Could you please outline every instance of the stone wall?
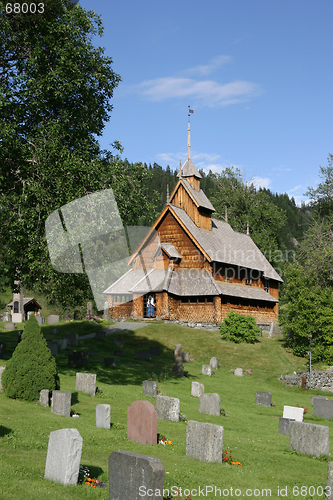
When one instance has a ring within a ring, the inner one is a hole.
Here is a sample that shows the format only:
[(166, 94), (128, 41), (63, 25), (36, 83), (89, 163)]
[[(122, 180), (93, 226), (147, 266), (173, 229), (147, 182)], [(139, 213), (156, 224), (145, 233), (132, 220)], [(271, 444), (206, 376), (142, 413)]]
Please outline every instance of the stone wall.
[[(328, 392), (333, 392), (333, 367), (329, 367), (331, 368), (327, 370), (313, 370), (311, 373), (311, 389), (320, 390)], [(293, 374), (287, 375), (282, 375), (278, 378), (288, 387), (302, 387), (302, 378), (306, 376), (306, 388), (310, 388), (310, 376), (309, 372), (294, 372)]]

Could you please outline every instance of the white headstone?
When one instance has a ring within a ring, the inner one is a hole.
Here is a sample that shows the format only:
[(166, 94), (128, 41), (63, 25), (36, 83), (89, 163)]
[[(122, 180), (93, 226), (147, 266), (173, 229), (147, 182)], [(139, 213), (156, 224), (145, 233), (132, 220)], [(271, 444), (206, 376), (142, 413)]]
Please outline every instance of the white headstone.
[(68, 429), (63, 429), (51, 432), (49, 438), (44, 478), (60, 483), (64, 485), (72, 484), (76, 485), (78, 480), (79, 471), (83, 440), (77, 429), (70, 428)]
[(304, 412), (304, 408), (295, 407), (289, 406), (284, 406), (283, 417), (284, 418), (286, 418), (300, 422), (304, 421), (303, 420)]

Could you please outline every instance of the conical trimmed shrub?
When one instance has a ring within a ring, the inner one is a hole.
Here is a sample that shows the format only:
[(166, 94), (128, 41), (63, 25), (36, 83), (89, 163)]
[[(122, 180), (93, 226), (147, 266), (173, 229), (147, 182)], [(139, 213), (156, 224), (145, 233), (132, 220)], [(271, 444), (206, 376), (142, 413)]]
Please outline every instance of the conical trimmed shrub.
[(59, 384), (59, 379), (55, 360), (48, 347), (39, 325), (34, 315), (31, 315), (24, 328), (21, 341), (17, 346), (11, 358), (7, 363), (2, 376), (2, 383), (3, 389), (6, 395), (11, 398), (16, 398), (33, 401), (39, 398), (39, 392), (43, 389), (47, 389), (51, 391), (58, 388)]

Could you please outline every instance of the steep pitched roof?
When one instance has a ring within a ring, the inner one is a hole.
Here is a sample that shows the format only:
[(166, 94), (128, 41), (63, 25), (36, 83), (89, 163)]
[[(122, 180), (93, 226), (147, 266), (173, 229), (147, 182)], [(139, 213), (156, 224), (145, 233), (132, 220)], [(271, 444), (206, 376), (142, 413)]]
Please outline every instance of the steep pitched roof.
[(192, 188), (191, 184), (185, 179), (181, 179), (182, 182), (185, 188), (195, 202), (198, 207), (206, 208), (207, 209), (213, 212), (215, 209), (207, 197), (202, 189), (198, 191)]
[(183, 209), (171, 204), (170, 208), (185, 227), (189, 233), (204, 251), (211, 261), (219, 262), (262, 271), (265, 277), (273, 279), (281, 282), (283, 281), (275, 270), (249, 236), (235, 231), (231, 227), (227, 222), (212, 218), (212, 229), (208, 230), (197, 227)]
[(184, 177), (188, 177), (193, 176), (199, 179), (203, 178), (195, 166), (191, 159), (187, 159), (177, 175), (178, 178)]

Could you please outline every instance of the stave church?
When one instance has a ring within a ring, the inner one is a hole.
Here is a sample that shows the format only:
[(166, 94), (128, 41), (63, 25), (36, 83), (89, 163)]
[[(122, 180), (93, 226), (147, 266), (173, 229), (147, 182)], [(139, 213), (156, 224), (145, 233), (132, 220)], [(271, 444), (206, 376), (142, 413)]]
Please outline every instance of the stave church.
[(179, 179), (164, 208), (152, 227), (128, 260), (129, 270), (104, 291), (110, 308), (110, 316), (115, 319), (130, 318), (136, 319), (153, 318), (190, 323), (221, 323), (231, 310), (246, 315), (253, 315), (258, 325), (265, 327), (278, 319), (279, 284), (282, 279), (252, 240), (249, 234), (235, 232), (227, 222), (213, 217), (214, 207), (200, 187), (201, 176), (191, 159), (190, 150), (190, 125), (188, 125), (188, 157), (178, 174)]

